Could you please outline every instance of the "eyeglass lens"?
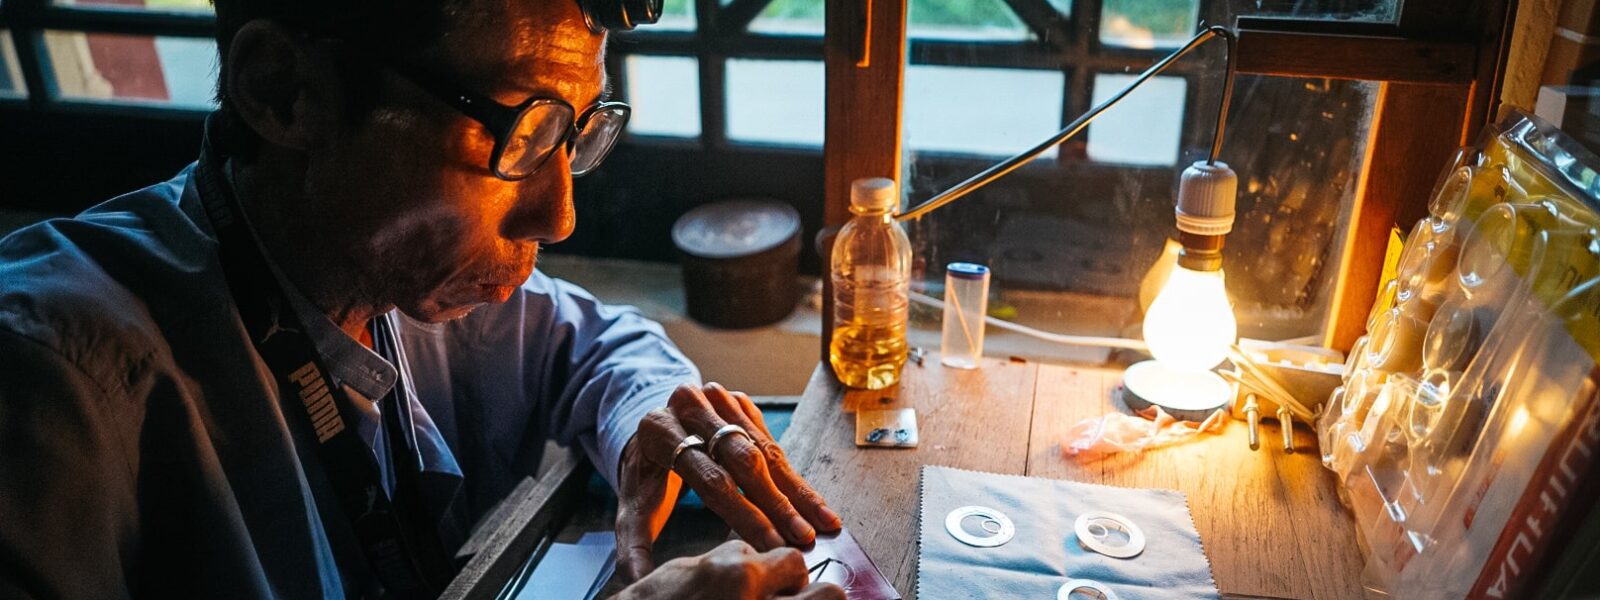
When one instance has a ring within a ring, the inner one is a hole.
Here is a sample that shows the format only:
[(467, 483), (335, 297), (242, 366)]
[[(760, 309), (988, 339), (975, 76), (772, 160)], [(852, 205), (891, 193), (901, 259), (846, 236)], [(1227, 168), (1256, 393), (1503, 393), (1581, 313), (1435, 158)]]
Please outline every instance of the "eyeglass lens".
[(609, 153), (618, 138), (626, 122), (628, 114), (626, 108), (619, 106), (609, 106), (597, 110), (589, 116), (574, 140), (571, 170), (574, 175), (582, 175), (596, 168)]
[[(564, 105), (555, 103), (536, 103), (522, 113), (506, 142), (498, 163), (498, 172), (509, 178), (526, 177), (542, 166), (566, 139), (566, 134), (571, 130), (573, 119), (572, 111)], [(596, 110), (589, 115), (572, 141), (571, 154), (568, 158), (573, 176), (583, 175), (598, 166), (612, 148), (627, 120), (627, 109), (623, 106), (607, 106)]]
[(562, 104), (541, 102), (532, 105), (520, 115), (505, 142), (505, 147), (499, 157), (498, 171), (504, 175), (516, 178), (526, 176), (536, 170), (564, 139), (574, 117), (570, 108)]

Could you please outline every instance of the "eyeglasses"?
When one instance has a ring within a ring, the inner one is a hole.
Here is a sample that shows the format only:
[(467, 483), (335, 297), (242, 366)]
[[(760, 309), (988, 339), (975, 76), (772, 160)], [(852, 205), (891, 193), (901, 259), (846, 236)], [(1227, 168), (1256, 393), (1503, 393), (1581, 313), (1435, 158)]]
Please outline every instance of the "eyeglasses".
[(521, 180), (535, 172), (559, 148), (565, 147), (573, 177), (585, 175), (599, 165), (613, 148), (630, 115), (631, 108), (622, 102), (598, 102), (578, 115), (571, 105), (561, 99), (533, 97), (516, 106), (508, 106), (483, 96), (464, 90), (460, 86), (406, 64), (394, 61), (384, 61), (390, 69), (484, 126), (496, 140), (488, 167), (498, 178), (509, 181)]

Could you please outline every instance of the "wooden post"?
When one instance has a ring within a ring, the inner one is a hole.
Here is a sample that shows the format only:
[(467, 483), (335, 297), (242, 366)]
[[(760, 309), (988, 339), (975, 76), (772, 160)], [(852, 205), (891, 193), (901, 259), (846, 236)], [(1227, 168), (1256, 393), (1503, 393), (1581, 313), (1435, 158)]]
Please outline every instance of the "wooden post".
[(824, 225), (838, 225), (848, 220), (849, 186), (853, 180), (865, 177), (887, 177), (899, 182), (901, 171), (901, 110), (906, 57), (906, 20), (908, 0), (827, 0), (824, 54), (826, 73), (826, 109), (824, 153), (825, 174)]
[(1374, 110), (1362, 178), (1358, 186), (1349, 231), (1338, 269), (1339, 273), (1325, 331), (1325, 345), (1347, 351), (1366, 330), (1366, 318), (1378, 291), (1389, 233), (1395, 225), (1405, 229), (1425, 215), (1433, 184), (1457, 145), (1458, 136), (1474, 86), (1386, 83), (1381, 85)]

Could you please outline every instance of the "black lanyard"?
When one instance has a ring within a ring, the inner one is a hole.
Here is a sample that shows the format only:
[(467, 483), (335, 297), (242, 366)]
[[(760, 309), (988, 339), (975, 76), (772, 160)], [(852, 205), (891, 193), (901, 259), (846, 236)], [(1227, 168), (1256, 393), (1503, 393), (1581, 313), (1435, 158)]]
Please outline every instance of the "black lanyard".
[[(396, 479), (393, 497), (386, 493), (374, 454), (351, 425), (356, 415), (342, 413), (351, 403), (343, 388), (330, 380), (327, 369), (271, 272), (253, 237), (241, 220), (238, 205), (230, 189), (219, 180), (218, 164), (211, 164), (209, 139), (193, 175), (219, 243), (219, 255), (230, 289), (252, 343), (279, 381), (280, 395), (302, 410), (286, 409), (300, 418), (288, 417), (309, 428), (317, 442), (316, 451), (336, 493), (341, 509), (358, 538), (369, 564), (388, 594), (402, 598), (436, 598), (454, 575), (454, 565), (444, 550), (437, 530), (420, 503), (420, 465), (406, 425), (401, 417), (405, 381), (398, 381), (379, 405)], [(377, 319), (374, 343), (395, 359), (399, 357), (386, 319)]]

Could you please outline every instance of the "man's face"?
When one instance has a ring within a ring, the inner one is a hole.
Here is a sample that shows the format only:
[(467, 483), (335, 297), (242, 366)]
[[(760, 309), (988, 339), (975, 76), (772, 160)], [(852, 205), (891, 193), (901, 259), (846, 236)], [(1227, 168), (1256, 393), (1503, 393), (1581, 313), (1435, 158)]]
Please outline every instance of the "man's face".
[[(563, 146), (529, 177), (515, 182), (497, 179), (488, 166), (495, 139), (485, 127), (387, 69), (379, 76), (376, 107), (342, 130), (335, 140), (307, 157), (306, 190), (321, 229), (357, 277), (358, 293), (378, 303), (393, 304), (413, 317), (432, 323), (460, 317), (484, 302), (503, 302), (532, 272), (539, 244), (559, 242), (571, 234), (575, 221), (568, 156)], [(412, 63), (509, 107), (535, 96), (565, 100), (579, 113), (595, 103), (604, 91), (603, 37), (588, 30), (574, 1), (476, 0), (453, 19), (446, 34)]]

